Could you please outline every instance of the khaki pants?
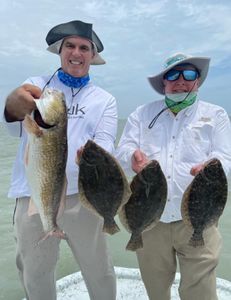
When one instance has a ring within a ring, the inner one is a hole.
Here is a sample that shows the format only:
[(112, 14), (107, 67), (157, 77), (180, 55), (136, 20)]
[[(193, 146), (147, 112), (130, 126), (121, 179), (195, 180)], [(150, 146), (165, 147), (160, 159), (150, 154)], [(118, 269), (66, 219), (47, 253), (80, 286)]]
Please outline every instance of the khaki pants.
[(204, 231), (204, 235), (205, 246), (195, 248), (187, 244), (192, 234), (192, 230), (185, 226), (182, 221), (170, 223), (164, 223), (160, 222), (157, 226), (150, 230), (143, 233), (144, 248), (137, 250), (137, 255), (142, 277), (144, 283), (150, 300), (169, 300), (170, 296), (171, 286), (174, 280), (176, 270), (177, 260), (178, 259), (181, 276), (179, 289), (179, 293), (181, 300), (217, 300), (216, 289), (216, 278), (215, 269), (218, 263), (218, 259), (221, 246), (221, 237), (216, 226), (212, 226), (208, 230)]
[[(65, 211), (58, 221), (58, 225), (66, 233), (68, 238), (67, 242), (70, 247), (75, 258), (79, 265), (88, 290), (89, 294), (91, 300), (116, 300), (116, 280), (114, 270), (107, 247), (105, 234), (102, 231), (102, 220), (80, 205), (77, 195), (67, 196), (66, 206)], [(44, 234), (39, 214), (28, 216), (28, 209), (29, 199), (26, 197), (17, 200), (15, 215), (15, 227), (17, 247), (16, 262), (20, 278), (24, 287), (27, 299), (30, 300), (56, 300), (55, 269), (59, 254), (59, 248), (60, 240), (54, 237), (50, 237), (46, 240), (35, 246)]]

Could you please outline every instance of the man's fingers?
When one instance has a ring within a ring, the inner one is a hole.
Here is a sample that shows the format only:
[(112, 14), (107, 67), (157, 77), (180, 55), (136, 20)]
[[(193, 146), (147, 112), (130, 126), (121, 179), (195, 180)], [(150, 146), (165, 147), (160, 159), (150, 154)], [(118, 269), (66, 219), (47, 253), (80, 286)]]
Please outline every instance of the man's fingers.
[(191, 168), (190, 173), (192, 176), (196, 176), (202, 169), (203, 171), (204, 165), (205, 164), (201, 164), (197, 165)]
[(134, 172), (138, 173), (147, 165), (149, 161), (145, 154), (141, 151), (138, 149), (133, 153), (131, 161), (132, 165), (132, 168)]
[(40, 88), (36, 86), (29, 84), (25, 84), (21, 87), (23, 88), (33, 96), (33, 98), (38, 99), (41, 97), (42, 92)]
[(134, 159), (138, 162), (142, 161), (142, 156), (140, 152), (135, 152), (134, 155)]
[(83, 148), (83, 147), (79, 148), (77, 151), (76, 160), (75, 160), (77, 165), (79, 165), (81, 156), (82, 156)]

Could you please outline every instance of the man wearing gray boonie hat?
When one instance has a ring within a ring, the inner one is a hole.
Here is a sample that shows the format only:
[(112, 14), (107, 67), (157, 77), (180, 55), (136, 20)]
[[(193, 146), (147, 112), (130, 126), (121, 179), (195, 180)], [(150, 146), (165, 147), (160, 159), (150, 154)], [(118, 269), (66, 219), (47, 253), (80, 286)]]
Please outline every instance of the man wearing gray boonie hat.
[(171, 286), (174, 280), (178, 260), (181, 276), (179, 292), (181, 300), (193, 300), (197, 299), (210, 300), (217, 300), (216, 289), (216, 275), (215, 270), (218, 262), (221, 245), (221, 238), (218, 227), (214, 225), (205, 230), (204, 235), (205, 246), (194, 248), (188, 244), (193, 231), (182, 222), (181, 207), (182, 197), (184, 192), (196, 174), (203, 169), (206, 162), (214, 157), (220, 160), (227, 176), (231, 170), (231, 129), (229, 117), (222, 107), (199, 100), (197, 96), (198, 89), (203, 83), (207, 75), (210, 61), (209, 57), (199, 57), (186, 55), (182, 53), (176, 53), (166, 60), (163, 70), (157, 74), (148, 78), (149, 82), (156, 92), (164, 96), (162, 100), (153, 102), (139, 107), (129, 116), (116, 151), (116, 156), (129, 176), (139, 173), (150, 160), (154, 159), (159, 162), (167, 180), (168, 194), (166, 204), (159, 223), (154, 228), (142, 233), (144, 247), (136, 251), (141, 273), (150, 300), (170, 300)]
[[(26, 114), (31, 114), (36, 108), (34, 98), (40, 98), (42, 92), (47, 86), (64, 92), (66, 102), (68, 122), (67, 136), (68, 144), (68, 155), (66, 171), (67, 179), (67, 192), (65, 209), (62, 215), (57, 221), (59, 226), (65, 233), (67, 237), (67, 242), (81, 270), (91, 300), (116, 300), (116, 281), (114, 269), (107, 245), (106, 234), (102, 232), (103, 223), (101, 218), (94, 215), (80, 204), (78, 190), (78, 168), (75, 162), (76, 153), (90, 138), (109, 152), (113, 152), (117, 129), (117, 107), (115, 98), (110, 94), (90, 81), (89, 71), (90, 65), (100, 65), (106, 63), (100, 55), (103, 49), (103, 45), (90, 24), (76, 20), (53, 27), (48, 33), (46, 39), (49, 51), (60, 56), (61, 66), (50, 76), (31, 77), (9, 95), (6, 101), (4, 117), (6, 126), (13, 135), (20, 136), (20, 144), (14, 165), (10, 189), (8, 194), (10, 198), (17, 198), (14, 218), (17, 248), (16, 263), (25, 293), (28, 300), (56, 300), (55, 269), (59, 254), (60, 238), (50, 237), (35, 247), (33, 241), (38, 241), (44, 234), (40, 217), (38, 213), (31, 215), (28, 210), (30, 197), (30, 193), (25, 173), (24, 160), (24, 154), (27, 141), (27, 135), (22, 122)], [(41, 121), (36, 120), (42, 126)]]

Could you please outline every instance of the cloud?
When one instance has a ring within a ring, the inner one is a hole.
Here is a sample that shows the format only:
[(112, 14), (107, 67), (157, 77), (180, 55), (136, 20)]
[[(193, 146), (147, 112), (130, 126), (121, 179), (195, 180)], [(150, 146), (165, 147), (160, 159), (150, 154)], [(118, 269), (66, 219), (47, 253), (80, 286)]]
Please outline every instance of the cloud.
[(148, 19), (154, 21), (158, 26), (158, 20), (165, 17), (166, 16), (166, 12), (165, 10), (167, 3), (168, 5), (168, 0), (158, 1), (140, 1), (136, 0), (135, 3), (135, 4), (132, 8), (132, 15), (138, 19)]
[[(190, 39), (194, 42), (196, 41), (195, 45), (190, 49), (194, 52), (209, 53), (218, 53), (223, 56), (229, 56), (231, 49), (231, 8), (230, 4), (225, 3), (218, 3), (216, 2), (212, 3), (208, 1), (196, 1), (178, 0), (177, 3), (178, 8), (184, 13), (187, 18), (184, 20), (182, 17), (182, 27), (185, 31), (185, 33), (190, 32)], [(215, 62), (219, 64), (222, 59), (217, 58)], [(197, 39), (194, 33), (196, 33)]]
[(21, 56), (28, 57), (26, 56), (33, 57), (40, 57), (44, 56), (44, 51), (35, 47), (30, 43), (25, 41), (26, 42), (22, 42), (21, 40), (15, 40), (11, 41), (10, 45), (5, 45), (1, 46), (0, 51), (0, 55), (9, 57), (13, 57), (15, 59), (20, 56)]

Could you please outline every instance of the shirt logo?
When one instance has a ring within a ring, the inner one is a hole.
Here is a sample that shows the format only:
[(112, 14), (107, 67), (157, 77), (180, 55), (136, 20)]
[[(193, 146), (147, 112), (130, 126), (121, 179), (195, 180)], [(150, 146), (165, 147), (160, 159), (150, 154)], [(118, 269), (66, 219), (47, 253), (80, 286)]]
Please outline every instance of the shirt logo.
[(68, 109), (68, 118), (84, 118), (86, 112), (85, 111), (86, 106), (82, 106), (82, 108), (79, 104), (75, 104), (77, 105), (74, 105), (69, 108)]
[(211, 120), (211, 118), (207, 117), (201, 117), (199, 121), (201, 121), (207, 123), (205, 122), (210, 122)]

